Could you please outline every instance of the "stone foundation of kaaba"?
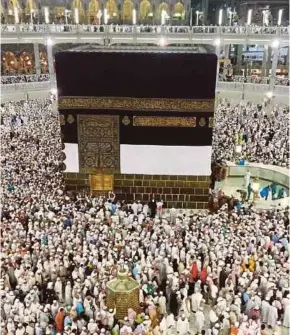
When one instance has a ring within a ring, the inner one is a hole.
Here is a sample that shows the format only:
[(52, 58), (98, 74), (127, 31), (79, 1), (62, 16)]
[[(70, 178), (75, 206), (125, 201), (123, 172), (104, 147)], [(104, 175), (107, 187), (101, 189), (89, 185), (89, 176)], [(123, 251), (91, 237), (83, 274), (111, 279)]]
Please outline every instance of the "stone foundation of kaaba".
[[(113, 190), (116, 195), (117, 200), (125, 200), (129, 202), (135, 200), (145, 203), (152, 199), (153, 195), (156, 199), (161, 198), (165, 203), (165, 207), (185, 208), (192, 209), (206, 209), (208, 206), (209, 177), (205, 176), (181, 176), (159, 175), (144, 175), (114, 174), (114, 183)], [(72, 191), (81, 190), (90, 190), (89, 174), (79, 173), (64, 173), (67, 189)]]

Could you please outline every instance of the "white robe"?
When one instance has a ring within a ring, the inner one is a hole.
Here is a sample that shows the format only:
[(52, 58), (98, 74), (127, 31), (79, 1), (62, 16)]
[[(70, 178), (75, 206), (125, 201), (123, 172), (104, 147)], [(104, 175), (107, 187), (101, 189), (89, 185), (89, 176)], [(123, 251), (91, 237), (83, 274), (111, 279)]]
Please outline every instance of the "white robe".
[(186, 318), (189, 318), (190, 316), (190, 301), (188, 299), (184, 298), (181, 305), (180, 312), (180, 313), (185, 315)]
[(57, 280), (55, 284), (54, 289), (60, 301), (64, 300), (63, 299), (62, 288), (62, 282)]
[(71, 306), (72, 304), (72, 289), (71, 285), (66, 285), (65, 290), (65, 301), (66, 305)]
[(181, 335), (186, 335), (188, 333), (189, 329), (189, 324), (188, 319), (181, 320), (183, 319), (179, 318), (177, 322), (177, 328), (176, 326), (177, 332)]
[(174, 315), (173, 314), (169, 314), (166, 318), (167, 335), (170, 335), (175, 328), (176, 327), (176, 323), (174, 319)]
[(199, 292), (192, 294), (191, 299), (191, 308), (193, 312), (197, 312), (199, 308), (203, 297), (201, 293)]
[(270, 306), (268, 311), (267, 324), (268, 326), (275, 327), (277, 323), (278, 315), (277, 308), (273, 306)]
[(195, 321), (195, 325), (198, 332), (199, 332), (203, 329), (204, 325), (205, 319), (204, 313), (201, 311), (197, 311), (195, 317), (196, 315)]
[(165, 296), (160, 296), (158, 300), (158, 301), (160, 308), (160, 313), (164, 315), (165, 313), (166, 315), (166, 300)]
[(261, 306), (261, 314), (262, 322), (266, 322), (267, 321), (270, 305), (267, 301), (263, 300)]
[(283, 326), (289, 328), (290, 328), (290, 304), (288, 304), (285, 309), (284, 313), (283, 322)]

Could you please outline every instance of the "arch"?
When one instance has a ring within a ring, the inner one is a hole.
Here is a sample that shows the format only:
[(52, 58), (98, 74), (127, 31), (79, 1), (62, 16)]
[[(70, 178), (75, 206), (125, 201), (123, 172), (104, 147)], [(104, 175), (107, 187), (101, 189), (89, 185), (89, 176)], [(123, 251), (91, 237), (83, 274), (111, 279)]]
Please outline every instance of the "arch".
[[(86, 16), (85, 15), (85, 13), (82, 1), (80, 0), (73, 0), (72, 5), (72, 7), (73, 11), (76, 7), (77, 8), (79, 12), (79, 16), (82, 17)], [(74, 16), (74, 13), (73, 14)]]
[(132, 14), (134, 7), (134, 5), (132, 1), (130, 0), (124, 0), (123, 6), (122, 10), (123, 9), (122, 13), (123, 15), (123, 20), (132, 20)]
[(31, 14), (31, 10), (35, 10), (37, 9), (36, 2), (33, 0), (27, 0), (26, 2), (25, 13), (30, 15)]
[(18, 59), (19, 69), (17, 70), (21, 73), (26, 73), (24, 74), (33, 73), (34, 69), (34, 65), (33, 56), (27, 52), (25, 51), (24, 51), (19, 54)]
[(169, 16), (169, 5), (165, 2), (163, 0), (162, 4), (161, 2), (158, 8), (158, 13), (157, 11), (158, 18), (162, 19), (161, 18), (161, 14), (164, 9)]
[(8, 51), (6, 52), (5, 52), (1, 55), (2, 59), (1, 59), (3, 70), (4, 73), (9, 72), (11, 73), (12, 72), (16, 74), (18, 70), (18, 62), (17, 58), (13, 52)]
[(95, 17), (100, 9), (100, 5), (98, 0), (90, 0), (88, 8), (88, 14), (90, 18)]
[(179, 1), (175, 4), (174, 9), (174, 15), (177, 16), (182, 16), (184, 12), (184, 5)]
[(152, 6), (149, 0), (142, 0), (140, 4), (140, 19), (143, 20), (147, 18), (148, 18), (148, 14), (152, 11)]
[(15, 7), (19, 10), (18, 11), (19, 16), (22, 12), (22, 9), (18, 1), (19, 0), (9, 0), (8, 5), (8, 14), (12, 13), (12, 16), (14, 16), (14, 9)]
[(118, 10), (117, 5), (115, 0), (108, 0), (106, 4), (106, 8), (108, 12), (109, 18), (111, 19), (117, 16)]

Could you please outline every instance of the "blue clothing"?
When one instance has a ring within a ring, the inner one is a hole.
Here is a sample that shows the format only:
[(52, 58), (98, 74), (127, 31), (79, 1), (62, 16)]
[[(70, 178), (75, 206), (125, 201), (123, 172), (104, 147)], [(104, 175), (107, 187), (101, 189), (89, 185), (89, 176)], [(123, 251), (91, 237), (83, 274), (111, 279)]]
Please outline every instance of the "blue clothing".
[(260, 195), (262, 198), (267, 198), (269, 194), (269, 190), (268, 187), (269, 186), (265, 187), (261, 190)]
[(279, 237), (278, 234), (274, 234), (272, 238), (272, 240), (274, 243), (275, 244), (279, 241)]
[(79, 301), (76, 305), (76, 310), (77, 314), (80, 314), (84, 312), (84, 308), (82, 303), (80, 302)]
[(244, 303), (247, 303), (249, 301), (249, 297), (248, 293), (244, 292), (246, 293), (243, 293), (243, 299)]
[(138, 273), (138, 271), (137, 267), (134, 267), (132, 271), (132, 275), (133, 275), (135, 279)]
[(67, 227), (71, 227), (71, 220), (72, 219), (68, 218), (65, 220), (64, 226), (65, 230)]
[(111, 213), (114, 214), (116, 210), (117, 206), (114, 204), (112, 204), (111, 207)]
[(66, 316), (64, 320), (64, 327), (70, 326), (72, 323), (72, 321), (69, 316)]

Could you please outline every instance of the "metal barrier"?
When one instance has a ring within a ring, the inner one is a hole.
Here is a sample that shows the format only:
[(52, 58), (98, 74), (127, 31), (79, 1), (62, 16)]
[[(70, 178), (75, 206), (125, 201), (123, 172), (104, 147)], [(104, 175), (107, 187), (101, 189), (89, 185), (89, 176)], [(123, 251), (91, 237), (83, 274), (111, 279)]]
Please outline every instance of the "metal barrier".
[(16, 25), (12, 24), (3, 24), (1, 28), (2, 34), (29, 33), (34, 33), (38, 34), (49, 33), (81, 33), (116, 34), (147, 34), (145, 33), (154, 34), (194, 34), (207, 34), (211, 35), (215, 34), (224, 35), (266, 35), (289, 36), (289, 27), (281, 27), (249, 26), (192, 26), (194, 27), (186, 26), (164, 26), (158, 25), (154, 26), (138, 25), (89, 25), (59, 24), (20, 24)]

